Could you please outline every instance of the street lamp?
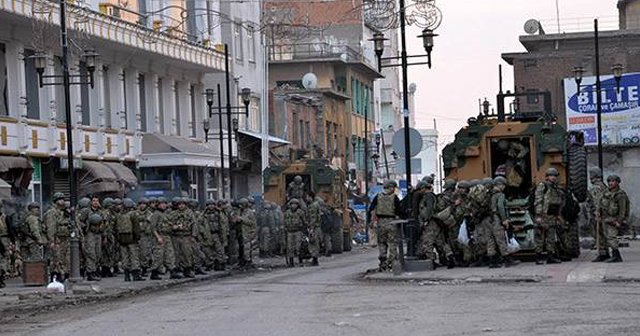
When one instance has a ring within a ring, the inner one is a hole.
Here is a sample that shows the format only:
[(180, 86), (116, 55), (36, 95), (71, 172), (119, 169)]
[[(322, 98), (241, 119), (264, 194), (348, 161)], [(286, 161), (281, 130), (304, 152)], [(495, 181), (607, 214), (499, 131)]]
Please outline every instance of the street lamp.
[[(603, 156), (602, 133), (602, 83), (600, 77), (600, 63), (599, 38), (598, 19), (594, 19), (594, 36), (595, 58), (595, 79), (596, 103), (597, 142), (598, 162), (598, 166), (602, 172), (603, 170)], [(612, 66), (611, 70), (616, 82), (616, 88), (619, 92), (620, 82), (623, 74), (624, 66), (618, 63), (617, 63)], [(581, 89), (581, 85), (585, 71), (584, 67), (580, 66), (573, 67), (574, 79), (577, 86), (578, 93)]]
[(62, 85), (64, 92), (66, 137), (69, 183), (69, 218), (70, 226), (72, 230), (70, 240), (70, 267), (71, 269), (70, 280), (76, 283), (82, 280), (80, 272), (80, 254), (79, 229), (76, 224), (76, 217), (75, 213), (77, 201), (77, 190), (75, 174), (73, 140), (70, 88), (71, 85), (89, 85), (92, 89), (94, 86), (94, 74), (96, 67), (96, 61), (98, 54), (92, 49), (85, 50), (81, 57), (82, 61), (85, 63), (88, 74), (83, 74), (71, 75), (69, 68), (69, 53), (66, 14), (66, 10), (67, 0), (59, 0), (61, 44), (62, 54), (61, 62), (62, 68), (62, 75), (44, 75), (47, 64), (47, 55), (43, 52), (38, 52), (32, 56), (40, 87), (47, 86)]
[(247, 119), (249, 116), (249, 107), (251, 100), (251, 89), (249, 88), (242, 88), (241, 92), (241, 96), (245, 107), (245, 112)]
[(422, 38), (423, 42), (423, 46), (425, 50), (427, 53), (428, 62), (427, 63), (428, 67), (431, 68), (431, 55), (434, 45), (434, 37), (439, 35), (435, 34), (434, 33), (432, 29), (424, 28), (421, 35), (418, 35), (418, 37)]

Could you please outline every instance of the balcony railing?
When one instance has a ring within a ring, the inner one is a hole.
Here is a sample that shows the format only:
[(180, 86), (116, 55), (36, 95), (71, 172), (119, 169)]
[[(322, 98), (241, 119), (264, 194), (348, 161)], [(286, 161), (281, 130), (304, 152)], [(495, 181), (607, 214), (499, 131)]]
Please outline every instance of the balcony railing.
[(363, 55), (346, 45), (334, 45), (322, 42), (320, 43), (307, 43), (285, 44), (276, 44), (270, 46), (270, 60), (275, 61), (306, 60), (317, 59), (322, 59), (327, 60), (332, 59), (341, 60), (345, 62), (359, 62), (364, 60)]

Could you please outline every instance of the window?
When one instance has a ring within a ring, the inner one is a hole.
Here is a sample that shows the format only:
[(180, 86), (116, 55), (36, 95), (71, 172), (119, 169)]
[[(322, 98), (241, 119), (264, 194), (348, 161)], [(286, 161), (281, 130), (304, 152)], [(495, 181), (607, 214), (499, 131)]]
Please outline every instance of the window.
[(194, 85), (190, 85), (190, 89), (189, 91), (190, 95), (191, 107), (191, 112), (190, 110), (191, 116), (191, 137), (196, 137), (196, 98), (195, 100), (196, 94)]
[[(55, 85), (56, 109), (57, 112), (56, 117), (56, 122), (66, 122), (66, 111), (65, 107), (66, 105), (64, 97), (64, 89), (62, 85)], [(55, 55), (54, 60), (54, 74), (62, 77), (62, 65), (61, 58)]]
[(146, 0), (140, 0), (142, 1), (138, 1), (138, 12), (144, 15), (139, 15), (138, 18), (138, 23), (141, 25), (146, 27), (147, 25), (147, 19), (145, 15), (146, 13), (147, 15), (147, 7)]
[[(35, 67), (34, 59), (29, 58), (34, 55), (34, 51), (25, 49), (24, 52), (25, 76), (27, 100), (27, 118), (32, 119), (39, 119), (39, 87), (38, 76)], [(5, 75), (4, 82), (5, 87), (3, 90), (3, 98), (6, 104), (7, 89), (6, 86), (6, 70), (3, 70)], [(3, 61), (2, 67), (6, 69), (5, 63)], [(8, 115), (8, 107), (7, 109), (7, 113), (3, 113), (2, 115)], [(57, 113), (64, 113), (62, 109)]]
[(255, 64), (255, 57), (256, 51), (254, 33), (254, 28), (253, 26), (249, 26), (247, 30), (247, 34), (248, 52), (248, 61), (250, 62), (254, 62)]
[(175, 116), (176, 134), (178, 135), (182, 135), (181, 132), (181, 125), (180, 104), (180, 89), (179, 91), (180, 86), (178, 82), (174, 82), (174, 89), (175, 111)]
[(333, 148), (332, 139), (332, 134), (331, 127), (332, 123), (330, 122), (326, 122), (325, 130), (326, 134), (326, 151), (327, 157), (330, 157), (331, 151), (332, 146)]
[(79, 71), (82, 79), (82, 83), (80, 86), (81, 110), (81, 121), (82, 125), (91, 125), (91, 114), (89, 98), (89, 87), (88, 80), (89, 76), (85, 61), (80, 63)]
[(162, 78), (159, 78), (157, 84), (158, 109), (159, 123), (159, 133), (161, 134), (165, 134), (165, 118), (163, 88), (163, 82)]
[(196, 41), (198, 34), (196, 20), (197, 15), (195, 11), (196, 1), (186, 1), (186, 5), (187, 33), (187, 39), (190, 41)]
[(127, 105), (128, 107), (127, 100), (127, 89), (126, 72), (123, 68), (122, 73), (122, 82), (124, 103), (124, 107), (122, 112), (123, 114), (124, 115), (119, 118), (123, 121), (123, 126), (126, 130), (128, 127), (127, 112)]
[(243, 60), (243, 55), (242, 34), (242, 27), (240, 23), (234, 23), (234, 49), (236, 60), (241, 61)]
[(305, 131), (307, 135), (306, 144), (306, 146), (307, 148), (311, 147), (312, 139), (311, 133), (310, 130), (310, 122), (308, 121), (306, 122), (305, 123)]
[(146, 99), (146, 88), (145, 75), (141, 73), (138, 76), (139, 101), (140, 117), (141, 121), (140, 126), (141, 131), (146, 132), (147, 130), (147, 122)]
[(103, 91), (105, 108), (104, 109), (104, 127), (108, 128), (112, 128), (111, 112), (110, 89), (109, 81), (110, 83), (108, 68), (103, 67)]
[(299, 133), (300, 137), (299, 140), (299, 144), (300, 148), (306, 148), (305, 137), (304, 126), (304, 122), (301, 118), (299, 121)]
[(6, 57), (6, 45), (1, 43), (0, 44), (0, 115), (7, 116), (8, 114), (8, 98), (7, 100), (8, 94), (7, 92), (8, 88), (7, 74)]

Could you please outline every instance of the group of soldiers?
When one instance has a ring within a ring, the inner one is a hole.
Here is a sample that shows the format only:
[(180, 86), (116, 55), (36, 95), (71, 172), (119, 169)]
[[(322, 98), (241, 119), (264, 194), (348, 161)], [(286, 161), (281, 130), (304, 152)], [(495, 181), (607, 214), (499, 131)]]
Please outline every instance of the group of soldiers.
[[(170, 201), (162, 197), (141, 198), (136, 202), (129, 198), (120, 199), (92, 197), (80, 199), (75, 210), (75, 225), (72, 224), (69, 204), (62, 193), (54, 193), (52, 203), (41, 218), (40, 204), (32, 203), (27, 206), (27, 215), (15, 227), (14, 239), (10, 239), (9, 229), (4, 216), (0, 215), (1, 256), (0, 261), (0, 285), (2, 285), (7, 269), (7, 255), (5, 247), (17, 246), (24, 261), (47, 261), (51, 277), (63, 281), (70, 276), (70, 244), (73, 235), (80, 239), (81, 267), (87, 280), (94, 281), (124, 273), (124, 281), (143, 281), (148, 274), (152, 280), (160, 280), (162, 274), (168, 273), (171, 279), (194, 276), (210, 270), (224, 270), (227, 264), (236, 263), (240, 266), (249, 266), (252, 261), (252, 247), (257, 232), (255, 206), (250, 198), (243, 198), (236, 202), (225, 200), (207, 200), (204, 208), (200, 210), (198, 200), (176, 197)], [(265, 202), (263, 207), (271, 209), (271, 203)], [(271, 213), (265, 209), (260, 216)]]
[[(458, 266), (488, 266), (492, 268), (507, 267), (517, 264), (507, 243), (513, 235), (513, 227), (509, 215), (505, 193), (507, 181), (504, 175), (480, 180), (464, 181), (445, 180), (443, 192), (437, 195), (433, 192), (433, 178), (426, 177), (418, 183), (409, 196), (400, 201), (396, 194), (397, 183), (388, 180), (383, 186), (384, 190), (374, 198), (369, 209), (377, 233), (379, 252), (379, 270), (390, 271), (398, 259), (398, 227), (395, 220), (401, 218), (409, 219), (417, 229), (416, 256), (420, 259), (432, 261), (434, 267), (443, 266), (450, 268)], [(534, 233), (536, 264), (552, 264), (570, 260), (573, 256), (568, 246), (578, 240), (577, 230), (570, 230), (580, 210), (579, 204), (572, 193), (568, 192), (558, 184), (558, 170), (550, 168), (545, 172), (545, 180), (536, 185), (532, 193), (530, 210)], [(625, 224), (629, 214), (629, 199), (621, 188), (619, 175), (611, 175), (607, 178), (608, 186), (603, 183), (601, 171), (596, 168), (589, 171), (592, 184), (588, 201), (589, 217), (597, 235), (599, 256), (595, 261), (622, 262), (617, 242), (618, 230)], [(462, 227), (470, 241), (463, 243), (458, 239)]]

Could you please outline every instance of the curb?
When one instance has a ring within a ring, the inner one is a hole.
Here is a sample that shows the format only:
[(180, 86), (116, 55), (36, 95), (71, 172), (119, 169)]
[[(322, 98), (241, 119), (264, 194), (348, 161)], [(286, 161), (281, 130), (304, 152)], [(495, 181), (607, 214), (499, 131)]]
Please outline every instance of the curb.
[(517, 276), (500, 278), (471, 276), (464, 278), (429, 277), (382, 277), (384, 278), (377, 277), (373, 277), (369, 275), (364, 275), (361, 280), (372, 282), (382, 282), (387, 283), (400, 282), (417, 283), (421, 285), (432, 284), (462, 284), (485, 283), (498, 283), (502, 284), (509, 283), (540, 283), (549, 277)]
[(640, 278), (636, 278), (616, 277), (607, 277), (605, 276), (602, 281), (604, 283), (640, 283)]

